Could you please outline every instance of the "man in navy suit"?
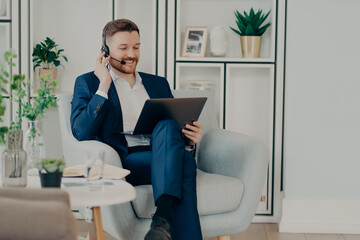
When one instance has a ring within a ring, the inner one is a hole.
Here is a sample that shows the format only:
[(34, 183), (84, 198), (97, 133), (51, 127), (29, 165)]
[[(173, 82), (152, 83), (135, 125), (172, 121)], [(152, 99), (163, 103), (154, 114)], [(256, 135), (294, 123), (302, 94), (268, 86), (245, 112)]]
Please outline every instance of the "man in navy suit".
[(140, 135), (124, 135), (123, 132), (133, 130), (145, 101), (150, 98), (173, 98), (168, 82), (165, 78), (135, 71), (140, 55), (140, 36), (138, 27), (132, 21), (125, 19), (110, 21), (103, 29), (103, 48), (96, 61), (95, 71), (80, 75), (76, 80), (72, 104), (71, 125), (74, 136), (79, 140), (97, 140), (112, 146), (118, 153), (125, 168), (129, 169), (132, 173), (126, 178), (132, 185), (153, 184), (154, 199), (157, 209), (153, 217), (150, 229), (144, 239), (149, 240), (161, 239), (198, 240), (202, 239), (200, 223), (197, 209), (196, 186), (196, 164), (191, 152), (202, 136), (202, 128), (200, 123), (196, 122), (192, 125), (180, 126), (173, 120), (160, 121), (155, 128), (150, 136)]

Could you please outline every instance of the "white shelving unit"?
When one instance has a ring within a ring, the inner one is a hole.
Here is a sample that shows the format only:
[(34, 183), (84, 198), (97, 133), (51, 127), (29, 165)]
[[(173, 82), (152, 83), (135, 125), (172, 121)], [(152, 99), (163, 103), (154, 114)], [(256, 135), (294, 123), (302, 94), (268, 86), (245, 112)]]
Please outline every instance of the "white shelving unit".
[[(169, 18), (167, 19), (168, 25), (168, 42), (167, 51), (169, 60), (167, 66), (166, 76), (170, 83), (177, 89), (186, 89), (190, 80), (206, 80), (212, 82), (214, 95), (220, 127), (232, 131), (245, 133), (253, 136), (264, 142), (268, 148), (269, 156), (269, 166), (265, 185), (256, 216), (254, 221), (271, 222), (278, 221), (281, 195), (280, 183), (281, 179), (282, 137), (282, 108), (283, 56), (284, 20), (279, 23), (279, 19), (283, 20), (285, 15), (284, 0), (243, 0), (239, 1), (231, 0), (173, 0), (168, 3)], [(271, 12), (267, 21), (271, 21), (272, 25), (265, 33), (262, 38), (262, 44), (259, 58), (242, 58), (239, 36), (228, 27), (236, 27), (234, 11), (249, 11), (252, 6), (255, 11), (262, 9), (264, 13)], [(210, 53), (209, 35), (205, 57), (182, 57), (181, 54), (186, 26), (207, 26), (210, 33), (213, 27), (220, 26), (225, 30), (228, 44), (225, 57), (215, 57)]]
[(250, 62), (257, 63), (272, 63), (274, 62), (273, 59), (269, 58), (243, 58), (235, 57), (231, 58), (219, 57), (213, 57), (197, 58), (193, 57), (190, 59), (187, 57), (179, 57), (175, 60), (178, 62), (213, 62), (232, 63), (246, 63)]
[(228, 64), (226, 70), (226, 93), (225, 116), (225, 128), (232, 131), (244, 133), (255, 137), (263, 142), (268, 147), (269, 159), (269, 170), (267, 174), (267, 180), (264, 187), (263, 194), (266, 197), (260, 202), (257, 214), (271, 214), (271, 210), (272, 194), (272, 185), (270, 180), (272, 177), (273, 161), (270, 160), (273, 153), (273, 139), (274, 133), (273, 122), (274, 90), (274, 64)]

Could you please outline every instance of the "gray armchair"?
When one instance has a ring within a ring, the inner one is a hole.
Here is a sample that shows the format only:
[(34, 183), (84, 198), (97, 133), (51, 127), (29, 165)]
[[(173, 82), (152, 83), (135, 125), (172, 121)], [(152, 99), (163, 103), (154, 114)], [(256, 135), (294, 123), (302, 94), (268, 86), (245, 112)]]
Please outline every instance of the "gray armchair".
[[(204, 135), (197, 149), (198, 172), (197, 181), (198, 206), (203, 235), (204, 238), (215, 236), (222, 236), (236, 234), (247, 229), (256, 211), (264, 184), (268, 164), (267, 151), (265, 145), (252, 137), (244, 134), (231, 132), (226, 130), (218, 129), (211, 96), (207, 92), (188, 90), (175, 90), (174, 97), (208, 96), (208, 100), (199, 119), (203, 126)], [(119, 239), (143, 239), (151, 224), (151, 216), (155, 211), (152, 189), (151, 185), (136, 186), (137, 197), (133, 202), (101, 208), (104, 230)], [(59, 112), (65, 160), (69, 166), (77, 164), (81, 161), (85, 161), (86, 151), (88, 147), (106, 148), (105, 157), (105, 162), (121, 166), (121, 162), (115, 151), (109, 147), (95, 141), (89, 141), (79, 142), (72, 136), (70, 126), (70, 105), (72, 94), (59, 96)], [(72, 154), (76, 151), (76, 156)]]

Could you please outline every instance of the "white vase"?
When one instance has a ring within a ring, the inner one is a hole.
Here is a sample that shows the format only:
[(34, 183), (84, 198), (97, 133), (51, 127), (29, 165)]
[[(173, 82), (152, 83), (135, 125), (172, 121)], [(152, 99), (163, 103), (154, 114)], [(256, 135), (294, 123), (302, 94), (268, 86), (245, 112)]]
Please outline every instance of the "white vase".
[[(25, 150), (27, 154), (28, 164), (28, 169), (31, 170), (34, 168), (36, 163), (40, 162), (41, 159), (45, 157), (45, 148), (43, 138), (41, 133), (37, 125), (39, 121), (30, 121), (29, 119), (29, 127), (25, 134), (24, 141), (24, 150)], [(38, 172), (37, 170), (36, 173)]]
[(7, 6), (6, 5), (6, 0), (0, 0), (0, 15), (1, 17), (6, 16), (7, 13), (6, 12), (7, 8), (6, 10)]
[(225, 30), (221, 27), (217, 26), (215, 26), (210, 33), (210, 49), (211, 53), (215, 56), (221, 57), (225, 56), (226, 52), (227, 42), (226, 34)]

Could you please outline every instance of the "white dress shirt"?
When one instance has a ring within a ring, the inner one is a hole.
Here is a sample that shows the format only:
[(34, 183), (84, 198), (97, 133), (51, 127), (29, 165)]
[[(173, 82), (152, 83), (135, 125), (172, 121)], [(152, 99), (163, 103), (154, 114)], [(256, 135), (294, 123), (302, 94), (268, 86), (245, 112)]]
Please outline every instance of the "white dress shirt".
[[(138, 72), (135, 73), (136, 79), (135, 85), (131, 88), (129, 83), (124, 79), (120, 77), (110, 70), (110, 74), (114, 83), (121, 106), (122, 111), (123, 125), (123, 131), (126, 132), (133, 131), (141, 112), (146, 100), (150, 98), (142, 82), (142, 80)], [(124, 135), (128, 143), (128, 147), (139, 146), (143, 146), (150, 145), (150, 140), (149, 136), (141, 135)], [(106, 93), (99, 90), (95, 93), (106, 98), (108, 97)]]

